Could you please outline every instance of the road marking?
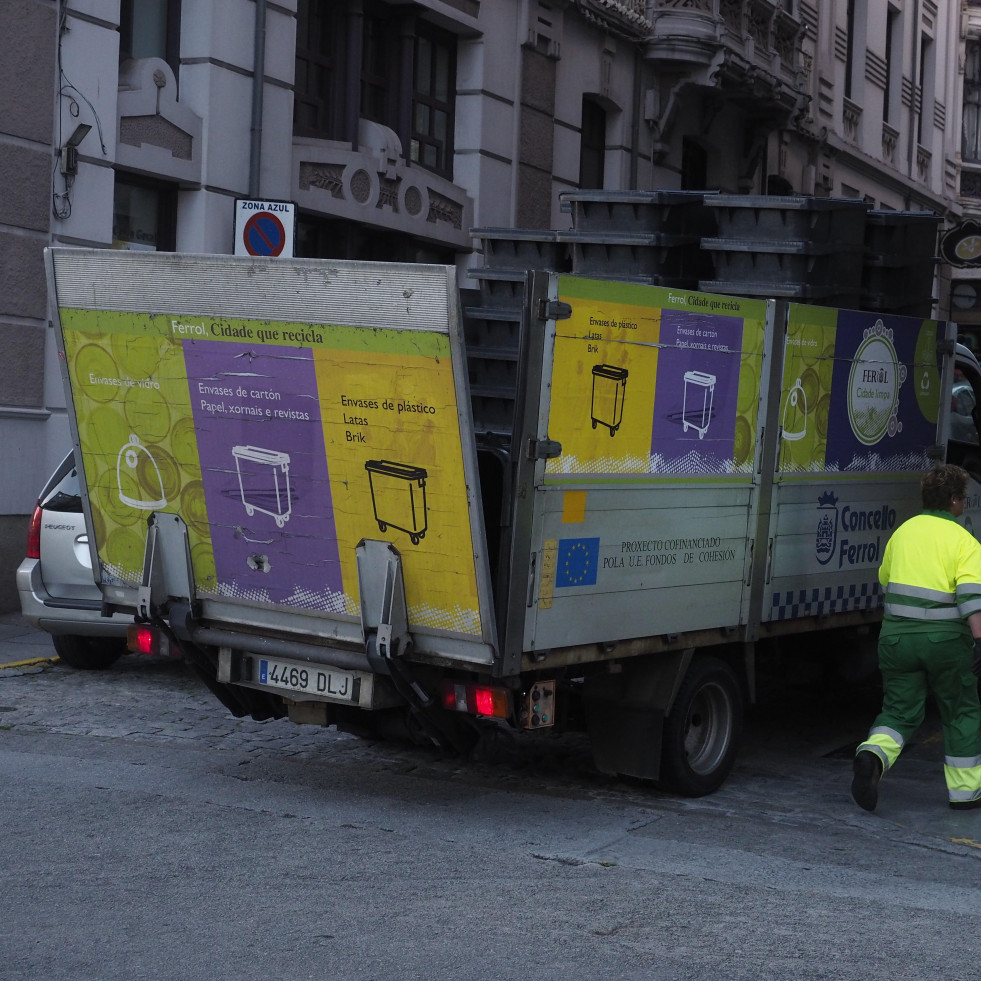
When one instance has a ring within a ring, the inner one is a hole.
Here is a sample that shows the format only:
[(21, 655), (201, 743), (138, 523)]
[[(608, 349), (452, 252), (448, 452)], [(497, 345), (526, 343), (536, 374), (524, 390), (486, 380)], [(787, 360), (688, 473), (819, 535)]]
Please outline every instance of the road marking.
[(966, 845), (977, 849), (981, 849), (981, 844), (973, 840), (965, 838), (950, 838), (951, 842)]
[(46, 664), (55, 664), (60, 662), (58, 655), (53, 657), (46, 657), (36, 658), (15, 662), (0, 664), (0, 670), (8, 668), (16, 668), (27, 667)]

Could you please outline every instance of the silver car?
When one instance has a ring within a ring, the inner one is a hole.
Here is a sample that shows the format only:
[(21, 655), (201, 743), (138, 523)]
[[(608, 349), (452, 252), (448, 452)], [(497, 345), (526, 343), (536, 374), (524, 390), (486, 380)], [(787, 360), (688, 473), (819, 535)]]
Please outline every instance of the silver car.
[(52, 634), (53, 643), (61, 660), (76, 669), (106, 669), (126, 652), (126, 630), (133, 622), (132, 616), (115, 614), (110, 617), (102, 616), (102, 597), (94, 579), (89, 548), (89, 538), (82, 507), (79, 482), (73, 453), (69, 452), (42, 490), (33, 514), (28, 536), (27, 556), (17, 570), (16, 579), (22, 612), (33, 625)]

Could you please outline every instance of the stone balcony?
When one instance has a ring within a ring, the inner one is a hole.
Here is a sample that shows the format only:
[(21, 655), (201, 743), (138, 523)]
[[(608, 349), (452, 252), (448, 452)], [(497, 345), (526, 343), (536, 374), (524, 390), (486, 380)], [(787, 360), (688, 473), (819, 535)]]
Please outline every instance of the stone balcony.
[(642, 43), (645, 56), (664, 77), (673, 79), (671, 95), (658, 94), (651, 121), (660, 140), (664, 140), (672, 124), (672, 110), (682, 89), (693, 87), (703, 90), (717, 100), (745, 108), (759, 125), (791, 125), (805, 109), (806, 62), (800, 44), (805, 28), (803, 21), (785, 10), (785, 4), (776, 0), (652, 0), (646, 6), (650, 27)]
[(718, 64), (721, 59), (737, 59), (756, 70), (768, 73), (784, 84), (793, 86), (799, 83), (803, 67), (799, 41), (804, 28), (801, 20), (788, 12), (778, 0), (653, 0), (649, 8), (650, 32), (646, 47), (647, 58), (667, 66), (710, 66)]

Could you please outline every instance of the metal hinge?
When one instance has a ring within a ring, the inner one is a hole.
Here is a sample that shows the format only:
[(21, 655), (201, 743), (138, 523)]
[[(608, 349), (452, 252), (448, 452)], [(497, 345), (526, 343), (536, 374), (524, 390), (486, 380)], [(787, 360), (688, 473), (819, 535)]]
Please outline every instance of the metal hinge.
[(527, 446), (527, 455), (530, 460), (550, 459), (560, 456), (562, 452), (562, 445), (557, 441), (546, 438), (541, 440), (529, 439)]
[(539, 312), (539, 319), (557, 321), (571, 318), (572, 314), (572, 309), (571, 305), (562, 301), (544, 299), (540, 301)]

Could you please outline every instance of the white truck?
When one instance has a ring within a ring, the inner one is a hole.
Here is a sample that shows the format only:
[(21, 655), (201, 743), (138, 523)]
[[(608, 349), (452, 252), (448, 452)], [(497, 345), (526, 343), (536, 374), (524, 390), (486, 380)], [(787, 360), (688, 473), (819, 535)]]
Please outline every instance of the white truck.
[[(838, 652), (858, 638), (872, 644), (881, 612), (877, 567), (891, 530), (919, 510), (919, 475), (937, 459), (981, 465), (975, 438), (946, 447), (955, 364), (955, 326), (935, 321), (530, 271), (520, 296), (521, 315), (467, 350), (454, 268), (442, 266), (55, 249), (46, 254), (75, 442), (82, 467), (92, 552), (107, 612), (129, 611), (152, 635), (177, 644), (224, 705), (235, 714), (367, 731), (400, 721), (425, 740), (465, 752), (486, 728), (510, 727), (527, 735), (584, 725), (599, 769), (655, 781), (689, 796), (710, 793), (723, 782), (734, 761), (745, 698), (753, 698), (756, 657), (766, 651), (792, 655), (810, 643)], [(485, 430), (489, 372), (506, 389), (507, 425)], [(981, 368), (964, 350), (957, 376), (981, 387)]]

